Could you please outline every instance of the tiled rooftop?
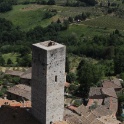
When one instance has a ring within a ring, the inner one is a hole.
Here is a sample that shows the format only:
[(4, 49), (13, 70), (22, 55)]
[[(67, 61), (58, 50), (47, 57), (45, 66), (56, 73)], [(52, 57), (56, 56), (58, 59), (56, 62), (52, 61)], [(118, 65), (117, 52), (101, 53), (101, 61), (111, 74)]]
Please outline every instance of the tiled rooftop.
[(15, 94), (19, 96), (21, 96), (29, 100), (31, 100), (31, 87), (23, 84), (19, 84), (17, 85), (16, 85), (8, 89), (7, 92), (9, 92), (13, 94)]
[(0, 106), (6, 105), (9, 106), (18, 107), (25, 108), (23, 107), (30, 108), (31, 106), (31, 101), (26, 101), (22, 103), (23, 102), (18, 102), (14, 100), (12, 100), (4, 99), (0, 98)]
[(79, 114), (83, 115), (84, 116), (88, 116), (90, 112), (90, 111), (87, 107), (82, 104), (82, 105), (78, 107), (75, 111)]
[(102, 93), (108, 96), (112, 97), (117, 98), (116, 92), (115, 91), (113, 87), (111, 88), (102, 88)]
[(32, 68), (29, 68), (28, 70), (23, 73), (20, 77), (26, 79), (31, 79), (32, 77)]
[(95, 96), (98, 96), (102, 95), (101, 88), (102, 87), (92, 87), (90, 88), (89, 97)]
[(17, 107), (4, 106), (0, 108), (0, 124), (40, 124), (40, 122), (39, 122), (31, 115), (29, 111), (30, 109), (21, 108)]
[(104, 116), (100, 118), (97, 119), (102, 122), (104, 123), (102, 124), (121, 124), (121, 122), (109, 116)]
[(102, 85), (103, 85), (104, 88), (112, 88), (113, 86), (114, 90), (116, 88), (122, 88), (121, 84), (119, 80), (120, 79), (116, 79), (112, 80), (107, 80), (103, 81)]
[(16, 76), (20, 76), (25, 72), (20, 71), (8, 70), (7, 71), (6, 69), (5, 74)]

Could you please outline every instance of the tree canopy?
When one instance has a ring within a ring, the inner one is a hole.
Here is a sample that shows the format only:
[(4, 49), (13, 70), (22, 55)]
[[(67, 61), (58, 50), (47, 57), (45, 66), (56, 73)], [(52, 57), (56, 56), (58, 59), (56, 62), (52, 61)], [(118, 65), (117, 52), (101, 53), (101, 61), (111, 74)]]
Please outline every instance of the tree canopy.
[(92, 63), (92, 61), (84, 59), (82, 59), (82, 60), (79, 64), (78, 69), (77, 67), (77, 72), (78, 80), (80, 85), (79, 90), (80, 94), (82, 94), (82, 97), (88, 96), (89, 90), (91, 86), (97, 86), (98, 81), (103, 77), (103, 71), (102, 66), (95, 64)]

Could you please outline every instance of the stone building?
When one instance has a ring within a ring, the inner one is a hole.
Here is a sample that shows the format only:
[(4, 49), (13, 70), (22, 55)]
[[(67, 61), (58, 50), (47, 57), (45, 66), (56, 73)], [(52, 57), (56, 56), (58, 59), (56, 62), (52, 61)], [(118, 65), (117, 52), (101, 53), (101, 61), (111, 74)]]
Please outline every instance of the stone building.
[(52, 41), (46, 41), (44, 42), (33, 44), (33, 48), (32, 71), (32, 90), (31, 94), (32, 98), (32, 114), (43, 124), (51, 124), (52, 122), (61, 121), (63, 120), (64, 106), (64, 93), (65, 73), (65, 50), (66, 52), (65, 46)]

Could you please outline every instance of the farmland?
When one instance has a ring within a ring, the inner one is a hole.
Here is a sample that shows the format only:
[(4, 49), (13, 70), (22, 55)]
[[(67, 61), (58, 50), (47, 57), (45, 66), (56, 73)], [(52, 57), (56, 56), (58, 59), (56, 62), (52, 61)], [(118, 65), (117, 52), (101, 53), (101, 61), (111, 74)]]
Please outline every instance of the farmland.
[(114, 16), (106, 15), (108, 16), (103, 16), (96, 18), (95, 18), (91, 20), (87, 20), (83, 22), (82, 23), (86, 25), (93, 26), (95, 26), (105, 28), (116, 29), (120, 30), (124, 30), (124, 18), (119, 18)]
[[(13, 22), (16, 26), (20, 26), (22, 30), (28, 30), (35, 27), (35, 26), (40, 25), (43, 27), (47, 26), (49, 24), (53, 21), (57, 21), (58, 18), (62, 19), (60, 20), (66, 19), (70, 16), (74, 17), (74, 16), (82, 13), (83, 12), (91, 12), (91, 14), (95, 16), (96, 15), (98, 16), (102, 14), (102, 12), (100, 11), (98, 12), (96, 8), (92, 7), (66, 7), (53, 5), (53, 6), (44, 5), (30, 4), (28, 5), (19, 5), (13, 6), (13, 10), (6, 13), (0, 13), (0, 17), (5, 18)], [(48, 19), (43, 19), (43, 16), (45, 12), (49, 10), (49, 9), (53, 9), (57, 10), (57, 14), (54, 16)]]

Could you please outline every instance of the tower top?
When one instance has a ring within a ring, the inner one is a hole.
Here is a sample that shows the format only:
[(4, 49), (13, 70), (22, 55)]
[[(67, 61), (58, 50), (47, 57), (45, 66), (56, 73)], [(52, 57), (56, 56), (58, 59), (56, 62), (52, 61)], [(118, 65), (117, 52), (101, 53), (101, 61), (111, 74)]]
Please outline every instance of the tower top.
[(50, 50), (60, 48), (65, 46), (63, 45), (53, 41), (49, 40), (50, 41), (46, 41), (34, 44), (32, 45), (40, 48), (41, 48), (45, 50)]

